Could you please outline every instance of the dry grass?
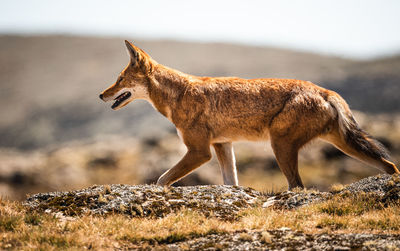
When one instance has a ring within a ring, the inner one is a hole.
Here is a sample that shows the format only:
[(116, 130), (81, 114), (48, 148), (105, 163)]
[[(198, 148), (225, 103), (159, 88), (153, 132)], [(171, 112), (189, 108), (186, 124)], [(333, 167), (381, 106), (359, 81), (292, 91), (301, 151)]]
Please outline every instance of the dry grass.
[[(113, 249), (119, 247), (133, 247), (154, 244), (170, 243), (208, 234), (209, 233), (229, 232), (239, 230), (267, 230), (285, 227), (309, 233), (377, 233), (400, 234), (400, 205), (395, 203), (385, 206), (375, 202), (367, 196), (360, 196), (355, 198), (335, 196), (332, 200), (303, 207), (296, 210), (282, 210), (258, 208), (249, 209), (241, 212), (241, 218), (237, 221), (224, 221), (213, 218), (207, 218), (200, 214), (185, 210), (160, 219), (129, 218), (128, 216), (114, 215), (103, 217), (97, 217), (88, 215), (76, 218), (55, 216), (27, 211), (20, 203), (1, 200), (0, 205), (0, 248), (23, 249), (27, 250), (34, 249), (51, 250), (63, 248), (70, 249)], [(265, 242), (270, 239), (265, 235)], [(242, 238), (247, 238), (243, 234)]]

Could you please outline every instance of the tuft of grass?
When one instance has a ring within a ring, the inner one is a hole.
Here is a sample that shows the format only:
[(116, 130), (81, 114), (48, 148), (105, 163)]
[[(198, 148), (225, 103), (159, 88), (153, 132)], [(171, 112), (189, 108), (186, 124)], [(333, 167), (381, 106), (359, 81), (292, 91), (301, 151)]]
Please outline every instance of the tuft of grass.
[(32, 213), (28, 212), (24, 217), (24, 222), (31, 225), (39, 225), (42, 220), (42, 216), (36, 213)]
[(346, 186), (342, 184), (336, 183), (337, 184), (333, 184), (330, 189), (331, 192), (334, 193), (338, 193), (342, 191), (342, 190), (346, 188)]
[(377, 197), (371, 194), (364, 193), (360, 193), (355, 196), (354, 195), (350, 196), (344, 195), (346, 196), (335, 196), (331, 199), (325, 202), (319, 203), (319, 211), (326, 214), (338, 216), (350, 215), (354, 215), (358, 216), (363, 214), (372, 210), (382, 210), (386, 206), (378, 200), (377, 201)]
[(110, 194), (111, 192), (111, 187), (108, 185), (104, 185), (104, 194)]
[(5, 216), (1, 215), (0, 218), (0, 230), (7, 231), (13, 231), (18, 228), (18, 227), (21, 223), (22, 220), (20, 216), (15, 216), (11, 215), (9, 216)]
[(185, 240), (189, 237), (184, 234), (180, 233), (172, 233), (172, 234), (165, 236), (161, 237), (157, 237), (153, 239), (149, 240), (150, 241), (155, 241), (159, 244), (168, 244), (177, 242)]
[(370, 229), (392, 232), (395, 232), (400, 231), (400, 220), (398, 216), (400, 212), (399, 208), (388, 208), (384, 210), (383, 210), (380, 215), (376, 217), (372, 214), (367, 215), (365, 216), (361, 219), (362, 225), (364, 225)]
[(76, 242), (75, 244), (74, 240), (69, 240), (68, 237), (56, 234), (51, 234), (49, 235), (43, 236), (39, 236), (37, 239), (37, 240), (39, 244), (43, 244), (58, 248), (66, 248), (74, 246), (76, 246)]
[(330, 228), (334, 230), (344, 229), (348, 227), (348, 223), (346, 219), (342, 218), (334, 217), (323, 217), (317, 222), (316, 227), (319, 228)]
[(239, 240), (244, 241), (253, 241), (253, 237), (249, 234), (244, 232), (245, 233), (241, 233), (239, 236)]
[(268, 232), (267, 231), (263, 231), (261, 234), (261, 240), (260, 238), (261, 243), (271, 243), (273, 238), (273, 236)]

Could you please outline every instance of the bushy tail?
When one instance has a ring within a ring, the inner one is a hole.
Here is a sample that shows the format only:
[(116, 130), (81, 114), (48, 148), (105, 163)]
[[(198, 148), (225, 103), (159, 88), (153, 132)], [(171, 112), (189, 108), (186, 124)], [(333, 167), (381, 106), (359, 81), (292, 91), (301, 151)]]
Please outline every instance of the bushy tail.
[(342, 139), (352, 148), (359, 153), (360, 153), (375, 160), (380, 161), (383, 159), (388, 160), (389, 156), (388, 152), (382, 144), (376, 140), (371, 136), (360, 128), (354, 118), (346, 102), (338, 95), (333, 95), (328, 98), (328, 102), (334, 107), (337, 112), (339, 128), (339, 132)]

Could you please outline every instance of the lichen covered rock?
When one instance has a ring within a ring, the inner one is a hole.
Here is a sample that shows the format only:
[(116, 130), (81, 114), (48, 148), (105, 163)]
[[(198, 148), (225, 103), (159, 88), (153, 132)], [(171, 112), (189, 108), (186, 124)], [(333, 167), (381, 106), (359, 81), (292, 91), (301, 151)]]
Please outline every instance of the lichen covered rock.
[(382, 194), (386, 193), (393, 189), (398, 188), (400, 188), (400, 177), (399, 175), (395, 175), (381, 174), (382, 175), (378, 175), (365, 178), (359, 181), (353, 183), (347, 186), (344, 190), (353, 193), (357, 193), (361, 192), (370, 193), (372, 192)]
[(299, 190), (297, 191), (287, 191), (279, 193), (274, 196), (269, 198), (263, 205), (263, 207), (272, 207), (280, 209), (292, 209), (307, 205), (311, 203), (318, 202), (331, 198), (332, 194), (327, 192), (321, 192), (313, 190)]
[(266, 195), (253, 189), (236, 186), (215, 185), (201, 186), (173, 187), (164, 187), (153, 185), (99, 185), (80, 190), (67, 192), (58, 192), (37, 194), (28, 198), (25, 203), (30, 209), (53, 213), (61, 212), (65, 215), (73, 216), (88, 213), (88, 214), (103, 215), (114, 213), (121, 213), (130, 215), (134, 217), (161, 217), (184, 208), (198, 211), (207, 216), (213, 216), (226, 219), (233, 219), (241, 209), (260, 205), (267, 199)]

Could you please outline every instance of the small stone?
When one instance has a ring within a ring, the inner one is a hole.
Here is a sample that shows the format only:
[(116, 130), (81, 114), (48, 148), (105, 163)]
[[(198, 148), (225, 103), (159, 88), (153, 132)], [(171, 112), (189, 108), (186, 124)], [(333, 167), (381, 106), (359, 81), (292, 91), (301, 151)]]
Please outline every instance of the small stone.
[(264, 202), (262, 206), (263, 208), (267, 208), (272, 206), (274, 205), (276, 201), (275, 199), (276, 197), (274, 196), (270, 198), (265, 202)]

